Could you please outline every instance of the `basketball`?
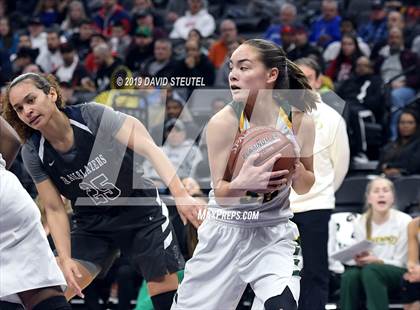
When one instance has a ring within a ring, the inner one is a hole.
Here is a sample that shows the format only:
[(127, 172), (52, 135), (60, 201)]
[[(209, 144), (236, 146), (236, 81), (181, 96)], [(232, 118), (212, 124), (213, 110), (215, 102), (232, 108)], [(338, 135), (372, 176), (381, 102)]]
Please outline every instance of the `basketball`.
[(277, 129), (270, 127), (252, 127), (237, 135), (232, 147), (227, 166), (225, 177), (225, 179), (230, 181), (238, 175), (244, 163), (249, 156), (255, 153), (259, 153), (259, 156), (255, 162), (256, 167), (265, 163), (274, 156), (280, 153), (283, 156), (274, 163), (272, 171), (289, 170), (289, 174), (285, 177), (289, 178), (293, 174), (296, 157), (293, 144), (287, 136)]

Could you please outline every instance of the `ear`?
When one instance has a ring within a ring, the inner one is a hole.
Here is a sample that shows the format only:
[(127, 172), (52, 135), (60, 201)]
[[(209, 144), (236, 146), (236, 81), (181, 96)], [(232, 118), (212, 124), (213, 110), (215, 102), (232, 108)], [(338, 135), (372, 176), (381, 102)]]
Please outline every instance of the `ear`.
[(54, 87), (50, 87), (50, 91), (49, 95), (53, 102), (55, 103), (57, 100), (58, 96), (57, 91)]
[(322, 74), (321, 74), (316, 78), (315, 85), (316, 89), (314, 90), (319, 90), (321, 88), (322, 84)]
[(267, 81), (267, 83), (275, 83), (276, 79), (277, 80), (279, 73), (279, 69), (277, 68), (271, 68), (269, 71)]

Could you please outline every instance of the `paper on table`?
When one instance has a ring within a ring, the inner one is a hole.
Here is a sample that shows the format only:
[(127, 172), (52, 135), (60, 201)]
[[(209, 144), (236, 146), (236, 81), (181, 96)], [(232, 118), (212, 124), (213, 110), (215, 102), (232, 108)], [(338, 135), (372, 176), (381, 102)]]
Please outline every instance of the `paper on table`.
[(370, 241), (366, 240), (362, 240), (362, 241), (356, 243), (351, 246), (341, 250), (331, 255), (331, 258), (339, 261), (343, 263), (344, 263), (352, 259), (358, 254), (362, 252), (370, 250), (374, 244)]

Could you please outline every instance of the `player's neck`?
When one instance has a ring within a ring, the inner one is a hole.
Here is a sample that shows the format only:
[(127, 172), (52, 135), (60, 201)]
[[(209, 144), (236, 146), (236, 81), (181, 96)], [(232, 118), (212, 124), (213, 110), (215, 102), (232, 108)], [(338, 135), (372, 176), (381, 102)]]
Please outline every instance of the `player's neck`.
[(58, 110), (52, 114), (50, 119), (45, 127), (39, 130), (44, 137), (53, 147), (59, 151), (65, 151), (71, 148), (73, 144), (73, 134), (69, 119), (68, 120), (67, 116), (62, 112)]
[(387, 212), (373, 212), (372, 215), (372, 220), (375, 224), (380, 225), (384, 223), (389, 219), (391, 212), (389, 211)]
[(245, 112), (248, 119), (252, 125), (257, 126), (275, 126), (278, 116), (279, 108), (272, 98), (267, 99), (265, 98), (258, 98), (254, 104), (249, 105), (245, 108)]

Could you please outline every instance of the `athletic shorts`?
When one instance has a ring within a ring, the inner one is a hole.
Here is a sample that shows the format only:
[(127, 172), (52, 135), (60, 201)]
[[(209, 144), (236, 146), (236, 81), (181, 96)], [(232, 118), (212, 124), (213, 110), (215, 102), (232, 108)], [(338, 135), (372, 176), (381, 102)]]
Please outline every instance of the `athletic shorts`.
[(105, 275), (114, 261), (119, 256), (126, 257), (135, 268), (148, 281), (183, 269), (185, 262), (179, 248), (174, 230), (168, 218), (168, 210), (165, 204), (157, 197), (158, 204), (151, 206), (132, 207), (134, 206), (113, 207), (100, 212), (91, 213), (80, 212), (75, 214), (72, 219), (71, 243), (72, 247), (72, 258), (92, 263), (101, 268), (101, 277)]
[(171, 310), (195, 310), (204, 309), (208, 310), (229, 309), (235, 309), (248, 283), (256, 294), (253, 309), (262, 309), (265, 302), (270, 298), (282, 294), (287, 285), (291, 290), (294, 300), (298, 303), (300, 287), (300, 271), (302, 264), (301, 251), (297, 242), (298, 230), (295, 224), (289, 221), (274, 226), (264, 227), (242, 227), (219, 222), (207, 218), (198, 230), (198, 237), (199, 241), (193, 256), (186, 264), (183, 280), (174, 299)]

